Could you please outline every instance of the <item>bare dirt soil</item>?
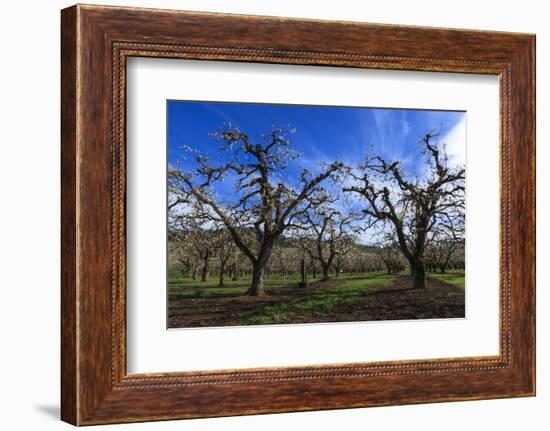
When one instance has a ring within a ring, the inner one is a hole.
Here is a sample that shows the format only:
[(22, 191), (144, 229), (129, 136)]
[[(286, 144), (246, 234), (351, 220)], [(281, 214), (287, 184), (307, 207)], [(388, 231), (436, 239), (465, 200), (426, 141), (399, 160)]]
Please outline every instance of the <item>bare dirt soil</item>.
[[(417, 319), (458, 318), (465, 318), (465, 289), (458, 288), (433, 278), (428, 278), (426, 289), (413, 289), (411, 277), (399, 276), (390, 287), (367, 293), (358, 301), (338, 307), (334, 311), (345, 318), (342, 321), (402, 320)], [(327, 321), (335, 321), (331, 319)]]
[(268, 295), (263, 297), (252, 297), (229, 293), (223, 296), (193, 298), (185, 297), (169, 299), (169, 328), (237, 326), (250, 324), (250, 316), (261, 314), (263, 309), (271, 309), (275, 306), (288, 304), (288, 320), (278, 321), (273, 323), (308, 323), (419, 319), (454, 318), (463, 318), (465, 314), (465, 296), (464, 289), (452, 286), (437, 279), (428, 277), (428, 287), (424, 289), (412, 289), (412, 277), (399, 275), (389, 287), (371, 289), (360, 294), (352, 300), (326, 308), (292, 308), (292, 304), (324, 290), (337, 288), (341, 282), (334, 279), (313, 284), (309, 288), (287, 287), (267, 290)]

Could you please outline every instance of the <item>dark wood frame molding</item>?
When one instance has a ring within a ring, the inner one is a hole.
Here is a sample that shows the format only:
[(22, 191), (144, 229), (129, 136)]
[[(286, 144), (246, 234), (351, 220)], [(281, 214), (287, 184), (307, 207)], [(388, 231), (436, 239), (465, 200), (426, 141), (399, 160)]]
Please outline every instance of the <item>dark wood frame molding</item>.
[[(61, 127), (62, 131), (62, 234), (61, 419), (76, 425), (330, 409), (535, 395), (535, 35), (397, 26), (159, 10), (77, 5), (62, 11), (61, 41), (62, 57)], [(126, 58), (135, 56), (370, 68), (491, 74), (500, 76), (501, 136), (501, 206), (500, 355), (493, 357), (442, 358), (433, 360), (344, 364), (320, 366), (128, 375), (126, 371), (125, 329), (125, 136)]]

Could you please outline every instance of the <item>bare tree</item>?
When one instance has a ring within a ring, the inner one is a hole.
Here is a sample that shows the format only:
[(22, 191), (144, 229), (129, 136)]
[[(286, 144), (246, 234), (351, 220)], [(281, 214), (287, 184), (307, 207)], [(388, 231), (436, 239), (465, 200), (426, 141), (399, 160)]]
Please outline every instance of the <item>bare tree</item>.
[[(330, 277), (330, 272), (337, 258), (349, 252), (354, 243), (353, 232), (353, 222), (356, 220), (354, 215), (343, 213), (330, 205), (335, 200), (333, 199), (322, 205), (312, 205), (309, 211), (303, 214), (302, 218), (305, 230), (300, 242), (302, 248), (309, 256), (313, 261), (317, 261), (320, 265), (322, 273), (322, 280), (328, 280)], [(325, 200), (329, 200), (328, 196)]]
[(428, 241), (426, 248), (426, 259), (430, 267), (442, 273), (446, 272), (450, 265), (451, 259), (459, 254), (463, 256), (465, 239), (464, 241), (464, 213), (461, 211), (455, 211), (447, 214), (443, 217), (443, 221), (433, 229), (431, 237)]
[[(260, 141), (255, 143), (235, 126), (228, 123), (212, 135), (220, 145), (219, 149), (226, 155), (225, 160), (215, 164), (208, 156), (196, 155), (195, 159), (196, 165), (191, 171), (184, 171), (177, 167), (169, 170), (169, 206), (174, 207), (181, 204), (191, 206), (201, 212), (203, 216), (214, 222), (223, 223), (231, 235), (235, 244), (250, 261), (253, 267), (251, 284), (248, 293), (255, 296), (264, 295), (264, 273), (275, 243), (285, 230), (293, 225), (295, 219), (306, 212), (313, 203), (309, 199), (323, 181), (336, 175), (342, 169), (342, 164), (337, 162), (324, 166), (316, 176), (303, 168), (296, 184), (290, 185), (284, 177), (289, 161), (297, 159), (299, 155), (290, 149), (290, 130), (275, 128)], [(215, 186), (229, 177), (235, 180), (234, 194), (223, 200), (217, 197)], [(247, 232), (254, 232), (255, 240), (249, 243), (242, 233)]]
[(201, 225), (200, 221), (197, 220), (190, 224), (186, 224), (182, 221), (180, 221), (178, 229), (174, 227), (175, 223), (172, 225), (170, 237), (172, 242), (176, 241), (180, 248), (178, 255), (179, 261), (185, 265), (186, 261), (190, 263), (194, 260), (199, 262), (196, 266), (201, 266), (201, 281), (205, 282), (209, 280), (212, 259), (215, 255), (216, 247), (215, 240), (215, 230), (207, 228)]
[(403, 262), (403, 254), (400, 249), (398, 245), (395, 241), (390, 241), (378, 244), (376, 250), (377, 254), (383, 263), (386, 268), (388, 274), (394, 274), (399, 272), (405, 269), (406, 267)]
[(235, 260), (238, 250), (232, 240), (231, 236), (225, 227), (220, 227), (215, 233), (213, 240), (214, 244), (215, 244), (216, 254), (219, 261), (219, 287), (225, 287), (225, 276), (227, 269), (227, 265), (230, 260)]
[(198, 259), (190, 243), (184, 239), (169, 243), (169, 255), (181, 272), (184, 277), (197, 278)]
[(215, 244), (213, 240), (214, 232), (210, 230), (201, 227), (197, 227), (189, 233), (188, 239), (193, 247), (202, 263), (201, 276), (201, 281), (204, 282), (208, 281), (210, 276), (210, 270), (211, 260), (214, 256), (215, 252)]
[(370, 272), (381, 271), (383, 268), (383, 263), (380, 258), (377, 252), (376, 248), (369, 248), (368, 251), (364, 251), (357, 256), (357, 262), (355, 266), (357, 272)]
[(419, 178), (406, 174), (399, 161), (389, 163), (379, 156), (367, 157), (367, 161), (356, 169), (349, 169), (350, 173), (355, 180), (355, 184), (344, 188), (345, 191), (358, 194), (366, 200), (367, 204), (363, 211), (367, 217), (376, 222), (390, 225), (394, 230), (400, 248), (409, 263), (415, 288), (426, 288), (426, 283), (424, 253), (429, 233), (450, 212), (464, 209), (465, 167), (451, 167), (448, 162), (444, 146), (439, 146), (435, 141), (437, 134), (428, 133), (420, 138), (420, 143), (425, 160), (425, 173)]
[(290, 272), (298, 272), (298, 263), (300, 260), (300, 256), (299, 249), (296, 247), (295, 242), (285, 239), (285, 241), (278, 240), (274, 247), (271, 259), (275, 269), (282, 277), (284, 281)]
[(241, 268), (240, 261), (240, 253), (235, 253), (234, 256), (233, 261), (231, 265), (231, 277), (232, 281), (236, 281), (238, 280), (242, 270)]

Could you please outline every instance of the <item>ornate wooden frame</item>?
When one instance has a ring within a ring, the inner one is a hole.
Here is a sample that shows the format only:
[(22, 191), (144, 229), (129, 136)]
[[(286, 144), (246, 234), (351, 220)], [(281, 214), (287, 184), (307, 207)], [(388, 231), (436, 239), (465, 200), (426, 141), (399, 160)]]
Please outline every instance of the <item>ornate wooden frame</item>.
[[(261, 17), (79, 5), (62, 10), (62, 95), (62, 342), (61, 419), (76, 425), (343, 408), (535, 395), (535, 35)], [(501, 308), (500, 355), (493, 357), (446, 358), (434, 360), (346, 364), (323, 366), (127, 375), (125, 361), (125, 67), (128, 56), (138, 56), (233, 61), (492, 74), (500, 76), (501, 136)]]

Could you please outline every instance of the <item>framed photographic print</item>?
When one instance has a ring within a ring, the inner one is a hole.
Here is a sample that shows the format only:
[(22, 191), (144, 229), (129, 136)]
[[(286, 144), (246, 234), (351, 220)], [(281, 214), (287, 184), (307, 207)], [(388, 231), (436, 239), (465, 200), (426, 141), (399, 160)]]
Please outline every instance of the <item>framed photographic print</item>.
[(62, 420), (80, 425), (526, 396), (535, 394), (535, 124), (534, 35), (80, 5), (62, 10)]

